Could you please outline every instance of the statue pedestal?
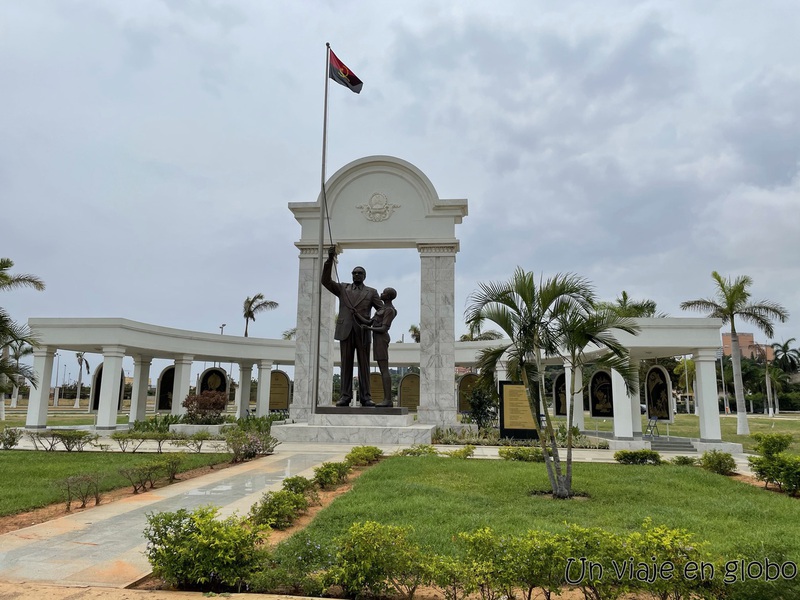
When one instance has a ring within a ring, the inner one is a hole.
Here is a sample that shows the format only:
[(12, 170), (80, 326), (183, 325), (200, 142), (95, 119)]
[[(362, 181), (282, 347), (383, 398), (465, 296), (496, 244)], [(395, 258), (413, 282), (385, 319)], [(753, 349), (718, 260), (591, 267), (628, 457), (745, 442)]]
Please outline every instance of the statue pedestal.
[(308, 423), (293, 423), (273, 424), (271, 432), (273, 436), (283, 442), (333, 443), (410, 445), (417, 444), (430, 444), (435, 425), (415, 423), (414, 415), (409, 413), (407, 408), (401, 408), (317, 406), (314, 414), (310, 415)]

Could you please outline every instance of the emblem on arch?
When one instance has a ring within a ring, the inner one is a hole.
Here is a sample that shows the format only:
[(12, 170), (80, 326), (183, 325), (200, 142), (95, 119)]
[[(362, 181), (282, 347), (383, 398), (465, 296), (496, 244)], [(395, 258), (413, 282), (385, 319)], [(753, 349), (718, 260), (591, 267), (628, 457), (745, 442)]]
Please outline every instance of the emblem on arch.
[(357, 205), (356, 208), (360, 210), (367, 220), (375, 222), (380, 222), (388, 220), (392, 215), (395, 209), (401, 206), (397, 204), (390, 203), (385, 195), (381, 193), (374, 193), (366, 204)]

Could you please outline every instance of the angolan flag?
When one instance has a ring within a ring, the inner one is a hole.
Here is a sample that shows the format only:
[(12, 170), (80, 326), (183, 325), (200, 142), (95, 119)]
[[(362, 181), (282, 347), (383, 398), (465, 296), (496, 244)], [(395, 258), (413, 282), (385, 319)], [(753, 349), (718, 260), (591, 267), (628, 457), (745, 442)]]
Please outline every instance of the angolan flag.
[(360, 93), (363, 86), (362, 81), (350, 71), (346, 65), (338, 59), (331, 49), (329, 52), (329, 75), (331, 79), (344, 86), (356, 93)]

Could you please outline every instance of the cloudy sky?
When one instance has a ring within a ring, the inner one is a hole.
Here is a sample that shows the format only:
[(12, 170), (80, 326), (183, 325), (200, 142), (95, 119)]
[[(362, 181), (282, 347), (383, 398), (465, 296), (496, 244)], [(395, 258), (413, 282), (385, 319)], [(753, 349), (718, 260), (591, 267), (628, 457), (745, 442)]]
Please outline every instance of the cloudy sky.
[[(277, 337), (296, 320), (298, 226), (286, 203), (315, 200), (319, 190), (326, 41), (365, 84), (360, 96), (331, 84), (327, 174), (362, 156), (385, 154), (408, 160), (427, 174), (442, 198), (468, 198), (469, 214), (457, 231), (462, 247), (457, 259), (456, 330), (463, 333), (462, 310), (479, 281), (507, 279), (518, 265), (546, 276), (569, 270), (593, 280), (600, 298), (612, 300), (624, 289), (635, 299), (655, 299), (661, 311), (680, 317), (679, 302), (713, 294), (710, 272), (754, 277), (753, 298), (780, 301), (793, 316), (776, 330), (776, 341), (800, 336), (800, 42), (800, 6), (793, 0), (604, 1), (394, 1), (30, 0), (0, 3), (0, 255), (14, 259), (16, 272), (36, 273), (46, 281), (47, 291), (18, 290), (0, 299), (14, 317), (118, 317), (204, 332), (243, 333), (242, 300), (260, 291), (281, 306), (250, 325), (253, 337)], [(415, 251), (346, 252), (339, 261), (344, 274), (357, 262), (367, 267), (369, 285), (398, 287), (399, 315), (391, 331), (396, 340), (419, 320), (419, 261)]]

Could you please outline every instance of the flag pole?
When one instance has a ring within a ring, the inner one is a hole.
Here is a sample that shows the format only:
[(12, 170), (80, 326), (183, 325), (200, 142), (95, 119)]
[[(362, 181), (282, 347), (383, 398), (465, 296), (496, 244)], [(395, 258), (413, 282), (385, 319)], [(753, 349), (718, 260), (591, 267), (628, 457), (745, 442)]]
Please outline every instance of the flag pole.
[(329, 77), (330, 69), (330, 44), (326, 42), (326, 52), (324, 84), (324, 106), (321, 167), (319, 231), (318, 246), (318, 259), (316, 275), (316, 325), (309, 363), (312, 367), (313, 375), (313, 392), (311, 414), (315, 414), (319, 398), (319, 371), (321, 340), (321, 276), (323, 261), (324, 229), (325, 214), (327, 209), (325, 192), (326, 174), (327, 130)]

